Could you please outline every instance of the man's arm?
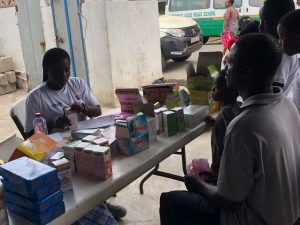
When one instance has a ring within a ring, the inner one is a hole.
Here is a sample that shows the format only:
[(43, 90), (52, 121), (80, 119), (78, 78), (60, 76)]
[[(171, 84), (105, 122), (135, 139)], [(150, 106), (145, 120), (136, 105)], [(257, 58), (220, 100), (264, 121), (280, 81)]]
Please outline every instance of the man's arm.
[(283, 88), (284, 88), (284, 84), (276, 82), (273, 82), (272, 86), (277, 86)]
[(85, 114), (89, 117), (96, 117), (101, 115), (102, 114), (101, 109), (102, 108), (98, 105), (95, 106), (91, 105), (85, 105), (84, 103), (74, 102), (71, 107), (71, 111), (76, 111), (77, 113), (81, 112)]
[(224, 17), (223, 32), (227, 32), (228, 24), (231, 16), (231, 12), (230, 9), (226, 9), (228, 10), (226, 11)]

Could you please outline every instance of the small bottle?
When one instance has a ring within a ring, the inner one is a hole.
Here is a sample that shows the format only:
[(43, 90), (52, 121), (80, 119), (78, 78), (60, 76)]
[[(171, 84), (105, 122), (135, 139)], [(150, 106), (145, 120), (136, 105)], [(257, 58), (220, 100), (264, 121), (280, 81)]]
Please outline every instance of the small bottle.
[(43, 118), (41, 113), (35, 113), (35, 120), (34, 118), (33, 123), (34, 133), (39, 133), (37, 132), (44, 133), (46, 135), (48, 135), (47, 123), (45, 119)]

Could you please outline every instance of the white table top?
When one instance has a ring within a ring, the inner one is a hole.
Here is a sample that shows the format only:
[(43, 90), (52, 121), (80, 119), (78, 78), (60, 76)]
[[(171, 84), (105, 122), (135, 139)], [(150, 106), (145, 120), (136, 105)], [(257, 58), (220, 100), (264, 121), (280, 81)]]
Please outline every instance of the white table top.
[[(117, 154), (113, 159), (113, 176), (107, 180), (102, 182), (94, 180), (89, 177), (84, 177), (76, 175), (73, 178), (73, 191), (70, 191), (64, 194), (64, 200), (67, 212), (49, 223), (51, 225), (67, 225), (71, 224), (89, 212), (102, 202), (106, 200), (125, 187), (165, 159), (206, 131), (207, 128), (206, 123), (202, 123), (202, 124), (193, 129), (178, 133), (176, 136), (168, 137), (159, 136), (157, 142), (151, 144), (150, 148), (136, 155), (128, 157)], [(10, 213), (10, 225), (31, 225), (32, 223), (20, 217)], [(1, 157), (1, 151), (0, 153), (0, 159)]]

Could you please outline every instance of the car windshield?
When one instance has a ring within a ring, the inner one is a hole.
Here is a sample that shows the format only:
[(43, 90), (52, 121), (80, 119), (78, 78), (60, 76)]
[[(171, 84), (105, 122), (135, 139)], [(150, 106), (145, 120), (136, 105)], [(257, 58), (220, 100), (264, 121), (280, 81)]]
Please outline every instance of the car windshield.
[(210, 0), (171, 0), (170, 2), (169, 11), (171, 12), (182, 11), (193, 10), (206, 9), (210, 7)]

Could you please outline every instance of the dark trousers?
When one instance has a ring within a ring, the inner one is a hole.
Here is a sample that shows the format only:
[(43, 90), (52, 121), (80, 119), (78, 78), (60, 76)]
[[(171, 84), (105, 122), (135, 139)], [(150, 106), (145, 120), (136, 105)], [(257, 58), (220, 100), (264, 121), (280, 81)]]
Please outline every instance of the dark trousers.
[(208, 202), (202, 195), (186, 191), (172, 191), (174, 192), (162, 193), (160, 199), (160, 215), (161, 225), (220, 225), (220, 213), (218, 209), (210, 204)]

